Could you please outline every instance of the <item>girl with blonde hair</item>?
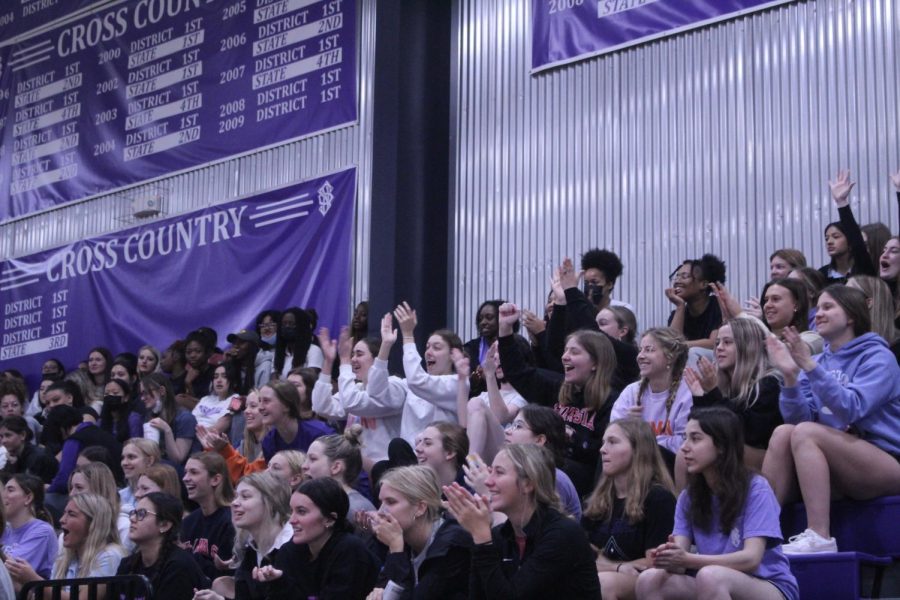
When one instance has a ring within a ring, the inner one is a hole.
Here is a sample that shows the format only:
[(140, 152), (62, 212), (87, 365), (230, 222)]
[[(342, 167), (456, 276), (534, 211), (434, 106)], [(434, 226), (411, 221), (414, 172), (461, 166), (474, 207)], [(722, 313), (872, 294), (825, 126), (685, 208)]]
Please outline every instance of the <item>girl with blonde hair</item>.
[(136, 499), (135, 489), (139, 478), (144, 471), (151, 466), (159, 463), (161, 456), (161, 451), (159, 446), (155, 441), (143, 438), (131, 438), (124, 443), (122, 451), (121, 466), (127, 485), (119, 491), (122, 505), (129, 507), (134, 506)]
[(646, 558), (647, 551), (665, 542), (673, 527), (675, 502), (673, 483), (659, 450), (653, 431), (646, 422), (637, 418), (628, 418), (612, 422), (605, 432), (601, 455), (603, 471), (600, 480), (588, 500), (582, 523), (592, 544), (598, 552), (596, 563), (603, 598), (633, 598), (638, 574), (650, 565)]
[(624, 389), (613, 406), (610, 420), (617, 420), (632, 416), (639, 417), (650, 424), (663, 451), (663, 456), (670, 468), (674, 468), (675, 456), (683, 439), (684, 430), (693, 402), (691, 392), (683, 377), (688, 358), (688, 345), (684, 337), (673, 328), (651, 328), (644, 333), (641, 339), (637, 361), (641, 378)]
[(292, 490), (304, 480), (303, 468), (307, 458), (306, 454), (297, 450), (283, 450), (276, 453), (269, 462), (268, 468), (265, 470), (282, 479)]
[(457, 522), (444, 518), (441, 500), (441, 488), (435, 471), (427, 466), (418, 465), (391, 469), (382, 476), (379, 496), (382, 504), (379, 513), (370, 513), (367, 524), (379, 540), (388, 547), (388, 553), (376, 589), (391, 590), (402, 593), (404, 597), (428, 598), (435, 597), (463, 599), (468, 597), (471, 542), (471, 537)]
[(120, 497), (116, 488), (114, 479), (111, 470), (104, 463), (88, 463), (88, 464), (76, 467), (69, 479), (68, 488), (70, 498), (83, 493), (94, 494), (106, 498), (112, 508), (112, 525), (118, 532), (120, 541), (129, 552), (131, 548), (130, 542), (127, 538), (128, 531), (130, 524), (127, 511), (122, 510)]
[[(57, 558), (53, 570), (53, 579), (61, 579), (114, 576), (125, 551), (119, 543), (119, 535), (114, 525), (114, 515), (113, 508), (107, 499), (95, 494), (78, 494), (71, 497), (65, 508), (60, 521), (60, 527), (63, 533), (63, 550)], [(17, 578), (22, 584), (44, 579), (27, 566), (19, 574)], [(78, 598), (87, 598), (88, 589), (82, 589)], [(60, 597), (65, 600), (71, 597), (67, 588)], [(101, 589), (98, 598), (105, 598), (105, 590)]]
[(783, 423), (778, 401), (780, 393), (780, 374), (770, 363), (766, 349), (766, 338), (769, 333), (758, 320), (751, 318), (735, 318), (720, 326), (715, 349), (716, 366), (702, 358), (697, 365), (697, 370), (687, 369), (684, 376), (694, 397), (694, 406), (701, 407), (723, 405), (733, 410), (742, 422), (745, 444), (744, 459), (748, 467), (760, 470), (773, 430)]
[[(490, 497), (474, 496), (457, 483), (444, 487), (450, 512), (472, 536), (474, 543), (470, 597), (475, 599), (524, 597), (597, 598), (601, 593), (592, 553), (586, 534), (579, 524), (561, 513), (554, 481), (554, 464), (548, 449), (532, 444), (510, 444), (499, 452), (493, 462), (492, 472), (486, 481)], [(506, 522), (491, 529), (492, 511), (504, 513), (508, 518)]]
[(349, 507), (347, 518), (350, 522), (356, 522), (357, 514), (375, 510), (374, 505), (364, 496), (354, 488), (362, 471), (361, 436), (362, 427), (358, 424), (349, 427), (343, 434), (334, 434), (320, 437), (311, 444), (302, 468), (305, 477), (312, 479), (324, 477), (331, 478), (337, 481), (348, 495)]

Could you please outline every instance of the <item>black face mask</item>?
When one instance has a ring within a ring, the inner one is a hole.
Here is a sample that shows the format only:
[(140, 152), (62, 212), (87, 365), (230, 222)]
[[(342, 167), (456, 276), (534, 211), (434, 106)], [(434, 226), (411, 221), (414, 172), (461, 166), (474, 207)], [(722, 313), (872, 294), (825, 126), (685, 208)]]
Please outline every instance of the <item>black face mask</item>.
[(105, 395), (103, 399), (103, 403), (111, 405), (118, 405), (124, 403), (124, 397), (115, 395)]
[(603, 300), (604, 294), (604, 287), (592, 282), (585, 281), (583, 288), (583, 292), (592, 304), (597, 305)]
[(296, 327), (283, 327), (280, 334), (279, 334), (281, 338), (287, 342), (293, 342), (296, 338)]

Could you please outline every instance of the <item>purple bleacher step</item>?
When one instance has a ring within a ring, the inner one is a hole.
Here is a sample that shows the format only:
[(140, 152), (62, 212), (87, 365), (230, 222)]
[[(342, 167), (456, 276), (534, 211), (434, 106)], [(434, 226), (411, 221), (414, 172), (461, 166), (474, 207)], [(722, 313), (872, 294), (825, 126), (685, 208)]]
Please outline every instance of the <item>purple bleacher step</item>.
[[(860, 552), (878, 556), (888, 556), (900, 559), (900, 496), (886, 496), (866, 501), (839, 500), (831, 503), (831, 535), (835, 537), (839, 551)], [(791, 536), (801, 532), (807, 527), (805, 507), (802, 503), (783, 506), (781, 521), (785, 541)]]
[(860, 565), (867, 565), (882, 569), (891, 563), (891, 559), (857, 552), (836, 552), (834, 553), (821, 553), (802, 555), (788, 555), (792, 572), (797, 579), (800, 593), (800, 600), (847, 600), (860, 598)]

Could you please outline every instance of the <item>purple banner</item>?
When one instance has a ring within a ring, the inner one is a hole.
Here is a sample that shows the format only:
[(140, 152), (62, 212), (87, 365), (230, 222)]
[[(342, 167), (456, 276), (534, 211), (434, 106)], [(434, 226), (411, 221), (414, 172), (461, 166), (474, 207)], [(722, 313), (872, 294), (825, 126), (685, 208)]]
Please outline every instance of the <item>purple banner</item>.
[(0, 221), (170, 174), (355, 122), (356, 118), (356, 0), (134, 0), (101, 10), (2, 50), (0, 84)]
[(1, 0), (0, 5), (0, 41), (5, 41), (37, 28), (45, 26), (54, 21), (75, 13), (80, 10), (91, 5), (98, 4), (105, 0)]
[(315, 307), (321, 324), (336, 329), (348, 321), (349, 305), (351, 234), (355, 194), (355, 168), (254, 196), (26, 257), (0, 263), (0, 308), (3, 312), (0, 365), (34, 376), (49, 357), (59, 358), (69, 370), (77, 366), (92, 346), (105, 345), (115, 352), (136, 351), (147, 342), (161, 349), (201, 325), (211, 326), (220, 333), (220, 344), (228, 333), (254, 326), (256, 313), (266, 308)]
[(653, 39), (788, 2), (793, 0), (532, 0), (533, 19), (532, 50), (532, 71), (539, 71), (589, 57), (606, 53)]

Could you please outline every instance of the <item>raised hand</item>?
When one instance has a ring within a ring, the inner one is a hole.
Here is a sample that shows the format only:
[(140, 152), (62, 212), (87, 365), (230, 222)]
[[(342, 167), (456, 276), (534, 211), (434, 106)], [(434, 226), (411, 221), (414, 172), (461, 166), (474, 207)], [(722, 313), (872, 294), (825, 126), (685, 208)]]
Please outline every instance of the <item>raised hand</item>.
[(481, 458), (478, 454), (470, 454), (466, 460), (466, 464), (462, 467), (464, 474), (465, 481), (470, 488), (483, 497), (488, 497), (489, 493), (485, 483), (490, 474), (490, 468)]
[(450, 485), (442, 487), (447, 500), (444, 505), (463, 528), (471, 534), (476, 544), (489, 542), (491, 538), (491, 526), (492, 520), (489, 502), (479, 495), (474, 496), (466, 489), (455, 482)]
[(744, 312), (757, 318), (758, 319), (762, 319), (763, 312), (761, 307), (760, 298), (751, 296), (744, 304)]
[(410, 307), (408, 303), (405, 301), (397, 306), (394, 311), (394, 315), (398, 322), (402, 334), (405, 340), (414, 338), (414, 331), (417, 324), (417, 319), (415, 310)]
[(560, 269), (556, 269), (551, 273), (550, 282), (552, 294), (552, 300), (554, 304), (561, 305), (565, 305), (566, 303), (564, 288), (562, 287), (560, 277)]
[(895, 173), (890, 175), (890, 179), (897, 191), (900, 191), (900, 169)]
[(565, 299), (564, 290), (577, 287), (578, 281), (582, 274), (576, 271), (572, 260), (568, 257), (566, 257), (558, 269), (558, 274), (559, 284), (563, 292), (562, 298)]
[(496, 378), (496, 369), (499, 361), (498, 358), (498, 342), (494, 341), (491, 345), (486, 354), (484, 359), (481, 364), (482, 370), (485, 377), (489, 377)]
[(331, 339), (329, 329), (323, 326), (320, 329), (317, 337), (320, 343), (320, 347), (322, 351), (324, 360), (329, 364), (333, 364), (334, 361), (337, 355), (337, 345), (335, 341)]
[(718, 386), (718, 374), (717, 365), (716, 365), (706, 357), (701, 357), (697, 363), (700, 383), (705, 393), (710, 392)]
[(773, 336), (768, 336), (766, 340), (766, 347), (770, 362), (777, 369), (784, 375), (784, 382), (787, 387), (793, 387), (796, 383), (797, 376), (800, 370), (790, 353), (785, 344)]
[(522, 320), (523, 324), (530, 334), (534, 336), (538, 334), (546, 329), (546, 325), (545, 321), (534, 313), (528, 310), (522, 310)]
[(454, 364), (455, 370), (460, 381), (468, 380), (470, 373), (470, 362), (468, 356), (462, 351), (457, 348), (451, 349), (450, 357)]
[(739, 302), (734, 298), (723, 284), (718, 282), (711, 283), (713, 288), (722, 313), (723, 321), (736, 317), (743, 312)]
[(211, 449), (217, 451), (219, 451), (226, 447), (229, 442), (228, 437), (224, 434), (218, 432), (213, 429), (201, 425), (197, 425), (196, 430), (196, 436), (201, 445), (205, 449)]
[(683, 373), (683, 377), (686, 384), (694, 397), (700, 397), (705, 395), (705, 392), (701, 383), (700, 382), (700, 377), (696, 371), (690, 367), (686, 367)]
[(498, 334), (501, 338), (512, 334), (514, 325), (519, 319), (519, 309), (515, 304), (509, 303), (504, 303), (499, 307), (498, 330)]
[(849, 205), (849, 195), (856, 183), (850, 181), (850, 173), (849, 169), (845, 169), (838, 172), (835, 181), (828, 181), (832, 197), (836, 205), (840, 208)]
[(382, 317), (380, 330), (381, 334), (381, 344), (379, 349), (378, 358), (386, 361), (389, 357), (391, 348), (397, 339), (397, 331), (393, 327), (393, 318), (391, 313), (387, 313)]
[(784, 343), (797, 366), (806, 371), (814, 369), (817, 363), (812, 359), (812, 355), (808, 345), (802, 339), (799, 333), (795, 327), (789, 325), (782, 333)]
[(347, 326), (343, 326), (339, 334), (338, 341), (338, 354), (340, 358), (341, 364), (349, 364), (351, 358), (353, 347), (353, 340), (351, 336), (350, 328)]

